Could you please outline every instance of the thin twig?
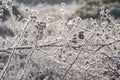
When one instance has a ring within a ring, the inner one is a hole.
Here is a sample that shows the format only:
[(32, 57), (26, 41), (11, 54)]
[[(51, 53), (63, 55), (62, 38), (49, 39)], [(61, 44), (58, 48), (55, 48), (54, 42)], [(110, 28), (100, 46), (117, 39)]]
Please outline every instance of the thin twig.
[(102, 44), (99, 48), (95, 50), (95, 52), (99, 51), (101, 49), (106, 46), (111, 45), (115, 43), (120, 42), (120, 40), (117, 40), (117, 41), (110, 43), (106, 44)]
[(23, 80), (24, 76), (25, 75), (28, 63), (32, 55), (32, 53), (33, 55), (35, 51), (35, 47), (34, 47), (29, 55), (27, 61), (26, 59), (25, 67), (23, 71), (22, 76), (20, 80)]
[(79, 56), (85, 45), (93, 36), (93, 34), (92, 34), (89, 39), (85, 41), (85, 43), (81, 48), (77, 56), (74, 61), (73, 61), (69, 67), (66, 71), (62, 79), (63, 80), (65, 80), (65, 78), (68, 72), (77, 60)]
[(30, 21), (30, 19), (26, 24), (24, 28), (23, 32), (22, 32), (20, 37), (16, 43), (9, 57), (9, 59), (7, 63), (6, 64), (6, 65), (1, 73), (0, 78), (0, 80), (2, 80), (3, 77), (6, 72), (6, 70), (7, 70), (12, 58), (14, 53), (15, 53), (16, 48), (22, 38), (27, 27)]
[[(45, 47), (61, 47), (65, 46), (69, 47), (70, 46), (65, 44), (61, 45), (57, 45), (56, 43), (56, 45), (52, 43), (48, 44), (46, 44), (37, 46), (36, 50), (37, 49)], [(92, 45), (101, 46), (96, 50), (94, 51), (97, 51), (106, 46), (111, 45), (115, 43), (120, 42), (120, 40), (117, 40), (117, 41), (105, 44), (94, 44)], [(30, 46), (18, 46), (17, 48), (16, 46), (16, 50), (19, 49), (32, 49), (34, 47)], [(1, 49), (0, 52), (5, 52), (9, 53), (8, 49), (9, 50), (13, 50), (14, 48), (12, 47), (10, 47), (6, 49)], [(78, 45), (82, 47), (84, 45)], [(72, 47), (74, 47), (73, 45)]]

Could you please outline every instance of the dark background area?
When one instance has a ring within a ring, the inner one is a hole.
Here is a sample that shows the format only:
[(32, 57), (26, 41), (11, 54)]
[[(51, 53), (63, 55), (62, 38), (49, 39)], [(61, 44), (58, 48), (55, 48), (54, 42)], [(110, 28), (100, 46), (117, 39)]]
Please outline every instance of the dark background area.
[[(77, 5), (78, 9), (74, 12), (75, 13), (71, 15), (68, 19), (72, 19), (71, 18), (79, 16), (83, 19), (90, 18), (95, 18), (93, 19), (98, 18), (100, 17), (99, 12), (100, 12), (100, 8), (104, 6), (109, 9), (110, 9), (111, 12), (109, 13), (116, 19), (120, 17), (120, 0), (17, 0), (17, 3), (20, 5), (14, 6), (13, 7), (13, 13), (17, 18), (17, 15), (21, 15), (23, 18), (24, 16), (22, 16), (22, 11), (21, 13), (18, 8), (22, 5), (19, 4), (22, 4), (28, 7), (35, 7), (41, 4), (52, 5), (61, 5), (59, 4), (63, 2), (67, 4), (65, 5), (68, 5), (74, 2), (77, 3), (75, 4), (80, 6), (78, 7)], [(1, 8), (5, 11), (2, 13), (4, 13), (1, 17), (0, 15), (0, 19), (4, 20), (3, 21), (7, 19), (10, 15), (8, 10), (4, 8)], [(1, 1), (1, 0), (0, 1), (0, 5), (2, 4)], [(46, 7), (45, 5), (44, 7)], [(71, 7), (72, 9), (72, 6)]]

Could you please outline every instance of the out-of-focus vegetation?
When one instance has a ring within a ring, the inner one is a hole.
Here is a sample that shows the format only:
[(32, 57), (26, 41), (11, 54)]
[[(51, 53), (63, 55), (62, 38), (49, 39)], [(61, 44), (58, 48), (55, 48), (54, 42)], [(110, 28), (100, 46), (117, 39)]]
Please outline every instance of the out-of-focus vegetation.
[(18, 2), (28, 5), (34, 5), (34, 6), (39, 4), (42, 3), (51, 4), (49, 5), (59, 4), (63, 2), (67, 4), (72, 3), (74, 1), (80, 1), (78, 0), (17, 0)]
[(99, 18), (100, 14), (99, 13), (102, 6), (103, 8), (103, 6), (109, 9), (110, 9), (111, 12), (109, 13), (113, 16), (115, 17), (113, 18), (119, 18), (120, 16), (120, 0), (84, 0), (86, 1), (82, 2), (83, 3), (78, 5), (82, 5), (78, 8), (78, 11), (77, 9), (75, 15), (74, 13), (72, 17), (75, 16), (79, 16), (84, 19), (89, 18), (91, 18), (89, 17), (96, 19), (94, 18)]
[(36, 0), (32, 1), (33, 0), (29, 1), (31, 0), (27, 1), (29, 0), (19, 0), (17, 1), (23, 3), (27, 5), (29, 4), (30, 6), (30, 4), (36, 6), (34, 5), (41, 4), (46, 4), (44, 3), (51, 5), (59, 4), (63, 2), (67, 3), (71, 4), (70, 3), (74, 2), (78, 3), (75, 5), (80, 5), (77, 11), (76, 9), (76, 13), (71, 16), (71, 17), (75, 16), (79, 16), (84, 19), (86, 18), (90, 18), (90, 17), (94, 18), (98, 18), (99, 14), (99, 13), (101, 6), (105, 6), (111, 10), (111, 13), (110, 14), (114, 16), (116, 18), (120, 17), (120, 13), (119, 15), (120, 11), (120, 1), (118, 0), (54, 0), (56, 1), (50, 0), (42, 0), (44, 1), (40, 0)]
[(62, 2), (63, 0), (0, 0), (0, 20), (1, 18), (0, 25), (0, 80), (119, 80), (120, 78), (120, 29), (119, 8), (120, 0), (64, 0), (67, 2)]
[[(40, 5), (45, 5), (43, 6), (47, 8), (48, 5), (52, 5), (55, 6), (53, 5), (58, 5), (63, 2), (67, 3), (66, 4), (66, 5), (70, 5), (70, 4), (75, 3), (76, 6), (71, 5), (71, 6), (69, 6), (71, 10), (73, 7), (74, 11), (73, 9), (74, 12), (68, 13), (72, 15), (68, 16), (67, 15), (68, 19), (72, 19), (71, 18), (79, 16), (80, 17), (83, 19), (90, 18), (99, 18), (100, 14), (99, 13), (102, 6), (103, 8), (103, 6), (107, 8), (105, 9), (110, 9), (110, 14), (115, 18), (119, 18), (120, 16), (120, 1), (118, 0), (54, 0), (56, 1), (50, 0), (42, 0), (44, 1), (40, 0), (17, 0), (15, 4), (15, 6), (13, 6), (13, 13), (17, 16), (15, 17), (19, 17), (16, 15), (19, 15), (24, 16), (22, 15), (23, 13), (23, 9), (19, 10), (19, 7), (23, 6), (20, 4), (24, 4), (26, 6), (36, 7)], [(4, 13), (1, 17), (0, 15), (0, 17), (4, 19), (2, 20), (7, 20), (5, 19), (9, 16), (7, 15), (10, 15), (8, 11), (9, 10), (7, 10), (4, 8), (3, 7)], [(1, 1), (0, 4), (1, 6)], [(52, 10), (52, 6), (51, 7)], [(54, 10), (54, 7), (53, 8)]]
[[(2, 0), (0, 0), (0, 20), (5, 21), (11, 16), (11, 13), (10, 12), (12, 12), (16, 18), (18, 18), (18, 15), (21, 15), (22, 18), (22, 15), (21, 12), (18, 9), (19, 6), (18, 5), (14, 5), (14, 6), (9, 3), (7, 4), (5, 2), (3, 2), (4, 0), (2, 1)], [(11, 11), (8, 8), (9, 5), (11, 7)], [(3, 5), (6, 4), (7, 6)], [(9, 12), (10, 11), (10, 12)]]

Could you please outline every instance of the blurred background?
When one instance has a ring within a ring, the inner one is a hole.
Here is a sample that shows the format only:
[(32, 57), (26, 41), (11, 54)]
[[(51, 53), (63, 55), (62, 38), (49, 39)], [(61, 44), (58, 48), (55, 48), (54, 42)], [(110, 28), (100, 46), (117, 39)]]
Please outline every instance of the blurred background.
[[(67, 4), (64, 6), (66, 6), (64, 10), (65, 10), (65, 17), (68, 19), (75, 18), (73, 17), (78, 17), (78, 16), (82, 18), (82, 19), (91, 18), (99, 18), (99, 14), (101, 7), (105, 7), (111, 11), (110, 14), (116, 19), (118, 19), (120, 16), (120, 0), (13, 0), (15, 2), (15, 3), (14, 7), (15, 5), (14, 11), (13, 11), (16, 16), (19, 15), (21, 15), (25, 17), (27, 15), (24, 13), (24, 9), (25, 11), (26, 7), (29, 7), (31, 9), (33, 9), (39, 12), (39, 15), (37, 16), (45, 16), (43, 15), (48, 14), (54, 17), (59, 18), (59, 11), (58, 11), (61, 7), (61, 3), (65, 2), (63, 3)], [(6, 18), (6, 15), (4, 15), (4, 18)], [(5, 0), (0, 0), (0, 2), (3, 1)], [(12, 0), (8, 0), (8, 1), (12, 1)], [(8, 12), (4, 13), (7, 14), (7, 13)], [(2, 17), (3, 19), (3, 16)]]

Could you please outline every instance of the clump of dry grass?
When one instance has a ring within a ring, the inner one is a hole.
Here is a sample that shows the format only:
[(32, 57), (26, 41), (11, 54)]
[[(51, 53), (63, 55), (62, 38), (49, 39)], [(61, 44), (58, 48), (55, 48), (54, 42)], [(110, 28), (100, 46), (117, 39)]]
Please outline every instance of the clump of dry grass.
[[(1, 47), (0, 52), (3, 55), (0, 55), (0, 79), (9, 80), (92, 80), (119, 79), (120, 77), (120, 36), (120, 25), (119, 20), (114, 20), (109, 14), (105, 12), (104, 8), (102, 8), (101, 18), (100, 20), (92, 19), (93, 18), (83, 20), (79, 17), (70, 20), (66, 20), (65, 15), (65, 4), (63, 3), (61, 4), (60, 13), (60, 18), (56, 21), (54, 21), (52, 16), (48, 14), (42, 19), (41, 19), (37, 16), (40, 12), (26, 8), (25, 11), (28, 16), (21, 21), (20, 27), (15, 28), (17, 32), (16, 37), (12, 38), (9, 42), (6, 38), (0, 42)], [(16, 21), (15, 26), (19, 26)]]

